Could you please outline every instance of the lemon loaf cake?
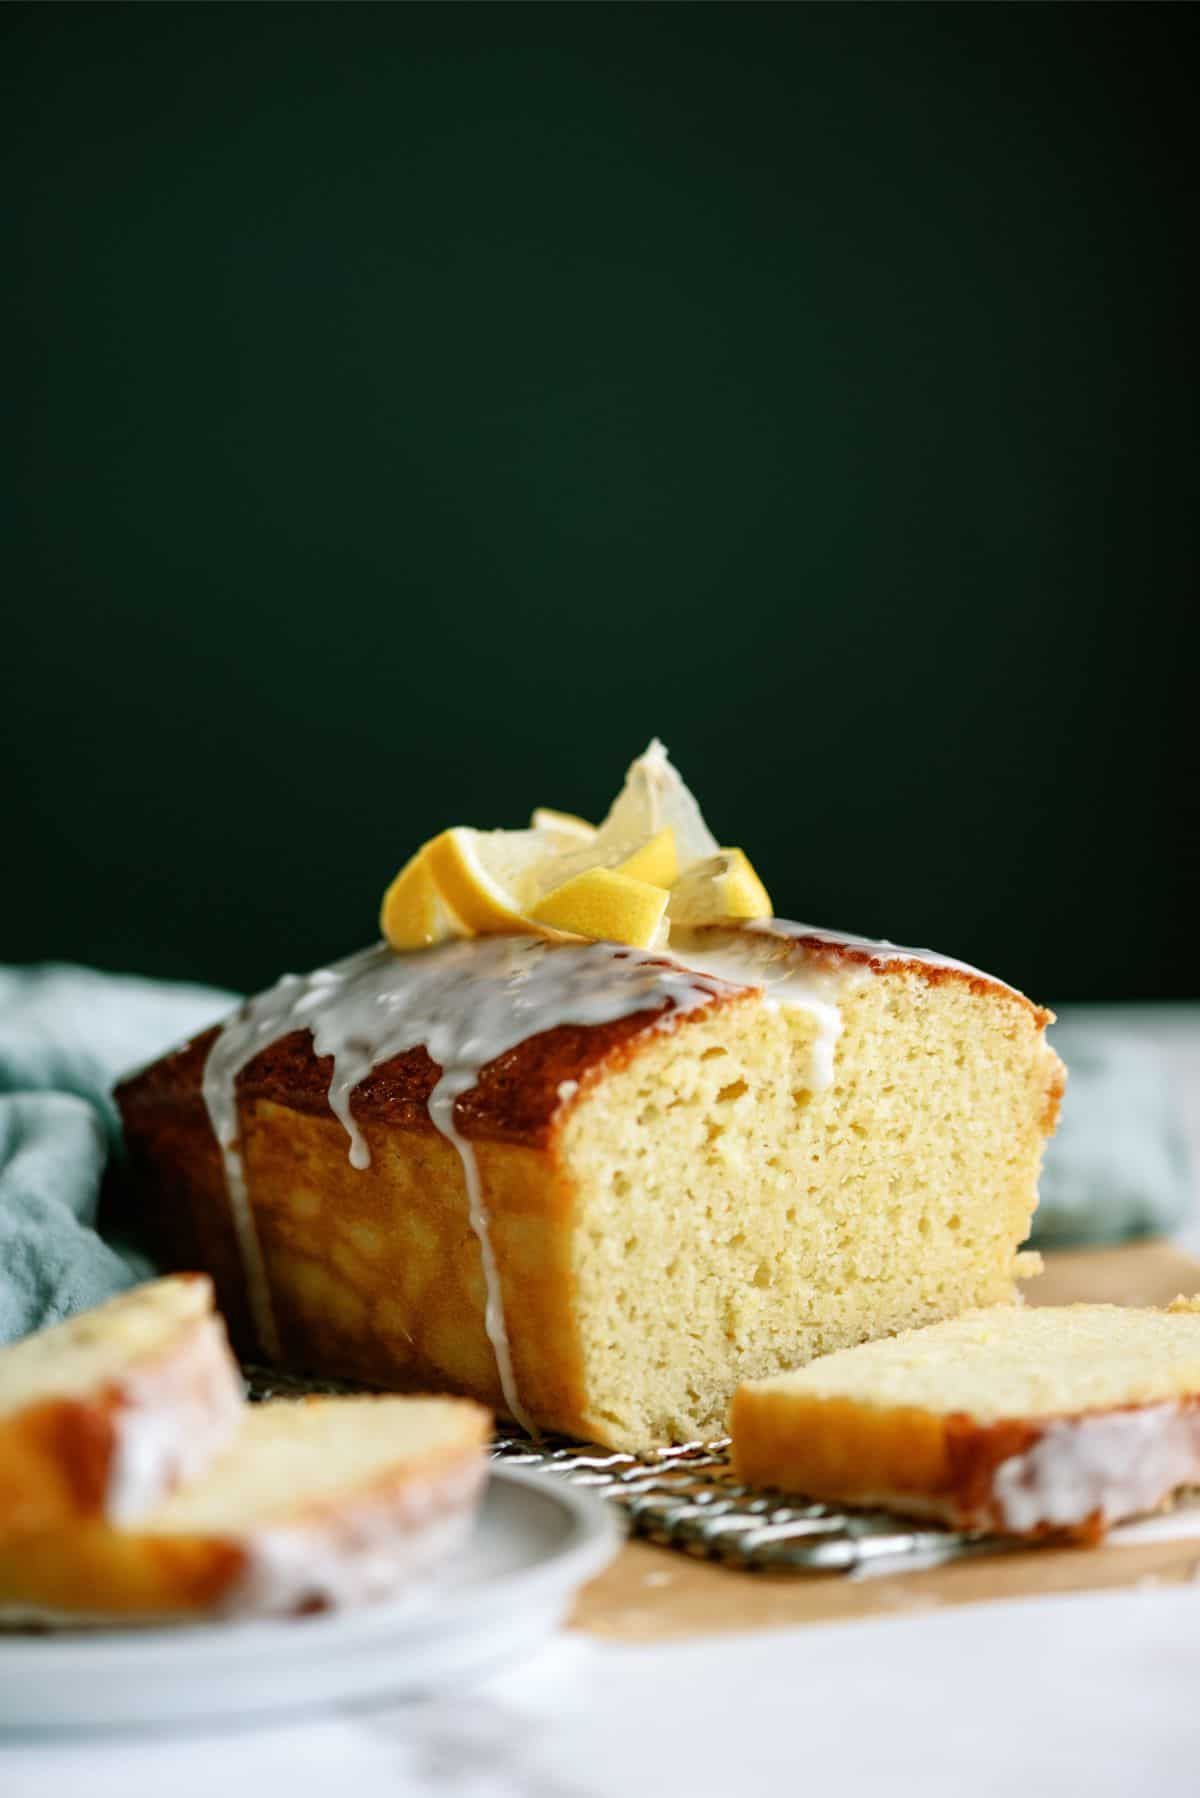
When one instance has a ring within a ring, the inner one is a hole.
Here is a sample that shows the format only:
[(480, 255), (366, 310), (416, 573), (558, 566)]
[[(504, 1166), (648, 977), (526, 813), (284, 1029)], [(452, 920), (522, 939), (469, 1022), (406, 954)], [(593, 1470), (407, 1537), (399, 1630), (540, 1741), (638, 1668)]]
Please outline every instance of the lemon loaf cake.
[(214, 1314), (212, 1281), (201, 1274), (157, 1280), (0, 1350), (0, 1533), (42, 1528), (90, 1515), (126, 1522), (159, 1501), (179, 1482), (199, 1472), (236, 1431), (242, 1403), (242, 1384), (221, 1319)]
[(1018, 1247), (1029, 1229), (1043, 1140), (1055, 1123), (1063, 1071), (1043, 1035), (1050, 1015), (1001, 982), (948, 958), (773, 919), (766, 892), (741, 850), (719, 849), (659, 744), (651, 746), (599, 830), (562, 814), (538, 813), (528, 832), (444, 832), (404, 867), (383, 902), (384, 943), (308, 976), (286, 976), (226, 1023), (123, 1083), (117, 1093), (128, 1142), (134, 1212), (167, 1264), (210, 1270), (236, 1338), (246, 1351), (290, 1367), (402, 1389), (450, 1389), (473, 1395), (520, 1422), (627, 1447), (718, 1432), (736, 1385), (861, 1340), (1013, 1297)]
[(1200, 1483), (1200, 1301), (1179, 1300), (1166, 1310), (1137, 1310), (1104, 1305), (994, 1308), (837, 1353), (799, 1371), (741, 1386), (732, 1405), (733, 1457), (744, 1480), (841, 1503), (875, 1505), (968, 1527), (1032, 1537), (1053, 1532), (1094, 1540), (1113, 1522), (1156, 1508), (1180, 1488)]
[(465, 1400), (361, 1397), (280, 1401), (246, 1407), (237, 1437), (205, 1473), (126, 1529), (91, 1521), (19, 1538), (0, 1535), (0, 1608), (9, 1616), (31, 1613), (62, 1618), (273, 1615), (345, 1606), (392, 1595), (442, 1562), (463, 1541), (484, 1484), (489, 1417), (483, 1409)]

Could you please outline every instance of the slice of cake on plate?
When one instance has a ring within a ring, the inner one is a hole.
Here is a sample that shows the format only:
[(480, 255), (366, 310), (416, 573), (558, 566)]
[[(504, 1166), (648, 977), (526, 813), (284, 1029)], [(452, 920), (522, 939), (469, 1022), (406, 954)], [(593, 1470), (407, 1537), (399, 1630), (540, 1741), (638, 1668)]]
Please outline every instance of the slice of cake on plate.
[(236, 1439), (206, 1472), (123, 1530), (95, 1520), (21, 1536), (0, 1535), (0, 1609), (10, 1617), (170, 1619), (194, 1616), (267, 1616), (346, 1606), (393, 1596), (443, 1563), (464, 1541), (484, 1485), (490, 1416), (467, 1400), (363, 1397), (277, 1401), (245, 1408)]
[(214, 1313), (212, 1283), (205, 1275), (191, 1274), (150, 1282), (96, 1308), (0, 1350), (0, 1533), (49, 1527), (85, 1516), (127, 1521), (160, 1501), (175, 1485), (199, 1472), (235, 1433), (242, 1407), (242, 1381), (231, 1354), (222, 1320)]
[(733, 1456), (741, 1479), (822, 1500), (886, 1508), (966, 1527), (1030, 1537), (1059, 1532), (1092, 1541), (1121, 1519), (1154, 1509), (1183, 1487), (1200, 1483), (1200, 1302), (1179, 1300), (1165, 1311), (1100, 1305), (1034, 1308), (998, 1307), (833, 1354), (799, 1371), (744, 1385), (735, 1396), (732, 1409)]
[(471, 1394), (522, 1422), (625, 1447), (718, 1434), (735, 1386), (849, 1344), (1013, 1297), (1044, 1142), (1056, 1119), (1063, 1071), (1043, 1035), (1051, 1016), (1002, 982), (944, 957), (771, 919), (768, 898), (742, 851), (720, 848), (658, 745), (637, 763), (603, 827), (544, 813), (528, 832), (445, 831), (406, 864), (384, 900), (385, 943), (306, 977), (287, 976), (228, 1021), (118, 1088), (134, 1180), (133, 1213), (168, 1264), (208, 1268), (240, 1345), (280, 1365), (400, 1388), (445, 1388)]

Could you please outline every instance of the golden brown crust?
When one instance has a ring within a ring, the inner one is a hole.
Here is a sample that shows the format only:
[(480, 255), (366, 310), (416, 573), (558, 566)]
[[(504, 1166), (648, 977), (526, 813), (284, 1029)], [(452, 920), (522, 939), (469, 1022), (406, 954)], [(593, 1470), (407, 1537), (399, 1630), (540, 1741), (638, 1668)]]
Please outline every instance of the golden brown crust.
[[(371, 1148), (371, 1167), (359, 1171), (347, 1159), (345, 1130), (327, 1105), (332, 1062), (316, 1056), (309, 1031), (293, 1031), (262, 1050), (238, 1076), (236, 1088), (251, 1193), (307, 1193), (320, 1208), (306, 1219), (254, 1204), (284, 1364), (405, 1392), (439, 1386), (503, 1408), (494, 1353), (484, 1328), (478, 1243), (468, 1217), (459, 1155), (429, 1120), (427, 1102), (440, 1071), (423, 1047), (382, 1062), (353, 1092), (353, 1113)], [(455, 1125), (477, 1148), (505, 1307), (523, 1321), (513, 1333), (514, 1374), (526, 1408), (552, 1428), (578, 1429), (583, 1401), (569, 1247), (573, 1193), (557, 1154), (558, 1131), (579, 1089), (624, 1063), (649, 1032), (681, 1028), (721, 1007), (753, 1002), (752, 988), (688, 1012), (663, 1004), (598, 1026), (560, 1026), (527, 1039), (483, 1068), (474, 1088), (456, 1101)], [(202, 1095), (203, 1072), (215, 1028), (122, 1083), (116, 1090), (128, 1151), (126, 1194), (139, 1232), (165, 1267), (201, 1266), (211, 1272), (233, 1341), (243, 1354), (259, 1355), (223, 1168)], [(391, 1243), (392, 1290), (353, 1245), (373, 1237)]]
[[(485, 1331), (478, 1242), (470, 1223), (458, 1152), (425, 1120), (418, 1129), (364, 1119), (371, 1165), (357, 1170), (348, 1159), (344, 1127), (332, 1116), (239, 1092), (243, 1152), (285, 1366), (399, 1391), (459, 1391), (497, 1409), (503, 1404), (492, 1347)], [(570, 1251), (574, 1190), (554, 1149), (485, 1141), (475, 1143), (507, 1316), (517, 1321), (510, 1333), (518, 1388), (534, 1413), (551, 1427), (579, 1428), (583, 1402)], [(195, 1090), (177, 1102), (126, 1108), (129, 1194), (145, 1239), (164, 1266), (204, 1265), (212, 1274), (231, 1337), (244, 1355), (260, 1358), (221, 1162), (201, 1096)]]
[[(532, 1147), (544, 1147), (564, 1103), (558, 1089), (566, 1083), (578, 1084), (622, 1064), (648, 1030), (678, 1027), (699, 1016), (711, 1017), (715, 1007), (744, 1003), (754, 989), (717, 997), (710, 1005), (691, 1012), (676, 1011), (670, 1001), (602, 1024), (561, 1026), (530, 1037), (483, 1068), (474, 1087), (456, 1102), (455, 1125), (469, 1139), (517, 1142)], [(298, 1029), (263, 1049), (238, 1075), (238, 1098), (274, 1100), (292, 1109), (326, 1115), (332, 1060), (313, 1055), (311, 1033)], [(356, 1120), (395, 1124), (408, 1129), (430, 1128), (426, 1104), (441, 1071), (422, 1046), (380, 1063), (354, 1090), (352, 1105)], [(1006, 994), (1032, 1014), (1040, 1027), (1053, 1021), (1053, 1014), (982, 973), (818, 937), (789, 935), (776, 940), (795, 944), (799, 956), (827, 965), (866, 968), (881, 976), (899, 971), (916, 974), (931, 984), (956, 983), (989, 997)], [(152, 1105), (176, 1105), (199, 1094), (205, 1062), (219, 1025), (119, 1084), (114, 1095), (123, 1116)], [(1053, 1121), (1062, 1089), (1060, 1062), (1048, 1095), (1048, 1115)], [(693, 934), (698, 943), (730, 934), (728, 926), (699, 927)]]
[[(714, 1006), (741, 1004), (752, 996), (747, 992), (714, 999), (713, 1004), (690, 1012), (676, 1011), (670, 1002), (599, 1025), (563, 1025), (530, 1037), (483, 1067), (473, 1088), (456, 1101), (455, 1125), (467, 1139), (509, 1142), (543, 1148), (565, 1102), (558, 1088), (573, 1081), (578, 1087), (601, 1071), (620, 1066), (647, 1031), (678, 1027), (699, 1016), (711, 1017)], [(266, 1100), (318, 1116), (330, 1116), (327, 1094), (333, 1070), (332, 1059), (315, 1056), (309, 1030), (296, 1030), (274, 1041), (253, 1058), (237, 1077), (238, 1101)], [(422, 1046), (380, 1063), (353, 1091), (352, 1108), (357, 1122), (396, 1125), (407, 1130), (432, 1130), (426, 1105), (441, 1070)], [(118, 1085), (114, 1096), (126, 1123), (151, 1108), (193, 1104), (200, 1099), (205, 1061), (219, 1030), (218, 1025)]]
[[(241, 1380), (220, 1320), (212, 1315), (212, 1283), (206, 1274), (183, 1274), (183, 1279), (203, 1286), (207, 1312), (182, 1323), (158, 1348), (132, 1359), (123, 1371), (82, 1394), (51, 1396), (17, 1407), (0, 1418), (0, 1531), (26, 1531), (104, 1515), (115, 1498), (150, 1505), (222, 1445), (234, 1429), (241, 1402)], [(120, 1475), (130, 1432), (137, 1433), (151, 1416), (155, 1420), (159, 1461), (135, 1466), (133, 1489), (121, 1480), (119, 1493), (114, 1493), (114, 1474)]]
[[(792, 926), (776, 933), (769, 928), (773, 920), (764, 920), (753, 934), (796, 945), (803, 952), (805, 960), (819, 962), (830, 968), (868, 968), (878, 976), (901, 971), (917, 974), (930, 985), (959, 984), (978, 994), (989, 996), (1005, 995), (1031, 1013), (1040, 1028), (1055, 1022), (1055, 1013), (1039, 1006), (1017, 989), (986, 973), (961, 964), (927, 959), (918, 951), (907, 951), (901, 946), (876, 945), (817, 934), (803, 934), (803, 927)], [(697, 926), (693, 933), (698, 943), (707, 935), (729, 934), (730, 925)]]
[[(428, 1119), (427, 1100), (440, 1071), (422, 1047), (383, 1062), (353, 1091), (352, 1108), (372, 1152), (367, 1170), (349, 1164), (344, 1128), (327, 1105), (331, 1062), (314, 1055), (309, 1031), (295, 1031), (266, 1047), (239, 1075), (236, 1089), (250, 1192), (306, 1195), (317, 1209), (303, 1219), (255, 1200), (256, 1226), (265, 1256), (284, 1364), (405, 1392), (440, 1386), (502, 1409), (494, 1351), (486, 1335), (477, 1240), (468, 1218), (459, 1154)], [(677, 1012), (669, 1003), (596, 1026), (562, 1026), (528, 1039), (481, 1070), (476, 1087), (456, 1101), (455, 1126), (475, 1145), (492, 1220), (491, 1233), (506, 1310), (523, 1321), (512, 1333), (516, 1381), (528, 1410), (553, 1428), (578, 1429), (583, 1401), (569, 1247), (573, 1193), (557, 1152), (558, 1133), (576, 1094), (560, 1095), (622, 1065), (646, 1034), (712, 1016), (712, 1006)], [(203, 1070), (216, 1030), (210, 1030), (117, 1087), (128, 1155), (126, 1194), (138, 1231), (164, 1267), (202, 1266), (212, 1275), (232, 1339), (244, 1355), (259, 1355), (222, 1163), (202, 1095)], [(372, 1240), (389, 1242), (390, 1287), (355, 1245)], [(749, 990), (712, 1001), (720, 1007), (753, 1002)]]
[(885, 1497), (900, 1509), (907, 1499), (967, 1526), (978, 1521), (991, 1493), (992, 1474), (1002, 1461), (1029, 1448), (1041, 1432), (1038, 1424), (979, 1425), (963, 1414), (940, 1414), (909, 1406), (875, 1407), (840, 1398), (808, 1398), (746, 1386), (736, 1392), (731, 1412), (732, 1455), (737, 1475), (748, 1483), (798, 1492), (817, 1500), (850, 1504), (873, 1504)]
[(213, 1607), (234, 1584), (245, 1569), (245, 1552), (236, 1544), (214, 1538), (121, 1533), (98, 1520), (88, 1520), (67, 1528), (17, 1536), (0, 1536), (0, 1606), (83, 1614), (169, 1614), (202, 1612)]
[[(1011, 1532), (996, 1487), (997, 1470), (1015, 1457), (1025, 1455), (1060, 1425), (1082, 1423), (1092, 1412), (982, 1423), (964, 1413), (936, 1413), (910, 1406), (872, 1406), (841, 1398), (808, 1398), (744, 1386), (735, 1395), (731, 1411), (732, 1455), (737, 1475), (748, 1483), (795, 1492), (820, 1501), (889, 1508), (937, 1518), (957, 1527)], [(1100, 1540), (1108, 1526), (1095, 1511), (1070, 1526), (1041, 1524), (1019, 1533), (1035, 1538), (1050, 1536), (1083, 1542)], [(1132, 1405), (1110, 1409), (1105, 1416), (1146, 1408)], [(1183, 1409), (1200, 1409), (1200, 1399), (1185, 1401)]]
[[(22, 1606), (62, 1613), (154, 1616), (200, 1614), (222, 1608), (254, 1570), (257, 1537), (270, 1534), (272, 1521), (247, 1526), (244, 1532), (173, 1534), (114, 1528), (97, 1519), (86, 1519), (68, 1526), (0, 1536), (0, 1607)], [(365, 1548), (378, 1554), (378, 1521), (398, 1534), (434, 1521), (429, 1501), (467, 1477), (476, 1491), (486, 1472), (484, 1452), (492, 1421), (482, 1406), (464, 1407), (462, 1438), (387, 1470), (354, 1491), (297, 1506), (277, 1523), (289, 1532), (309, 1533), (325, 1552), (353, 1557)], [(322, 1601), (299, 1595), (293, 1609), (317, 1609)], [(456, 1496), (456, 1503), (470, 1502), (474, 1493)]]
[(82, 1517), (99, 1515), (104, 1511), (117, 1435), (115, 1419), (119, 1401), (116, 1390), (112, 1388), (89, 1399), (51, 1398), (25, 1408), (0, 1421), (0, 1531), (11, 1532), (61, 1524)]

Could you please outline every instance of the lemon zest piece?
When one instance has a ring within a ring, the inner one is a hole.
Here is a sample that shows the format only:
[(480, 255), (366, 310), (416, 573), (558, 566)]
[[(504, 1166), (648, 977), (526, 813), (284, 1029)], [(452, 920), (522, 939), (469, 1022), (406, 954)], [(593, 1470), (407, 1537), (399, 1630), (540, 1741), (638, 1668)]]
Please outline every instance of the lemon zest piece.
[(669, 912), (672, 923), (691, 925), (715, 921), (722, 918), (749, 919), (773, 916), (773, 906), (767, 890), (743, 850), (727, 848), (688, 869), (675, 883), (669, 895)]
[(382, 902), (380, 916), (380, 930), (391, 947), (399, 952), (429, 947), (453, 937), (467, 934), (463, 926), (442, 899), (424, 845), (404, 866), (389, 885)]
[(673, 827), (667, 825), (615, 868), (615, 872), (664, 888), (670, 888), (680, 876)]
[(578, 844), (590, 842), (597, 834), (596, 827), (586, 820), (574, 814), (545, 807), (537, 807), (531, 815), (531, 827), (541, 831), (552, 832), (565, 839), (569, 839)]
[(658, 946), (669, 896), (665, 889), (614, 870), (594, 868), (578, 874), (547, 895), (530, 913), (533, 920), (583, 937), (619, 942), (642, 948)]

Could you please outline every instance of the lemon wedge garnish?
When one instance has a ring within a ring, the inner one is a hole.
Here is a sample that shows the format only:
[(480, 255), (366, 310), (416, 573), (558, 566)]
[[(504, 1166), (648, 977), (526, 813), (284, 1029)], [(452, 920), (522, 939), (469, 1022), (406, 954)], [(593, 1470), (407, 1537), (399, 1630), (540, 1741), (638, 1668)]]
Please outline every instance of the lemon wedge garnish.
[(664, 888), (619, 872), (595, 867), (574, 876), (541, 900), (530, 913), (533, 920), (583, 937), (619, 942), (642, 948), (657, 946), (666, 935), (663, 925), (669, 895)]
[(772, 916), (770, 897), (749, 860), (741, 849), (724, 849), (691, 867), (676, 882), (669, 893), (669, 913), (672, 924), (696, 925), (724, 918), (749, 919)]
[(614, 872), (664, 888), (670, 888), (678, 878), (679, 868), (673, 828), (668, 824), (633, 854), (618, 864)]
[(466, 933), (460, 921), (455, 918), (443, 900), (426, 854), (422, 849), (401, 869), (386, 891), (381, 908), (380, 928), (391, 947), (400, 951), (421, 949)]
[(529, 909), (548, 883), (539, 876), (539, 869), (560, 857), (572, 840), (552, 831), (535, 830), (490, 832), (456, 826), (425, 843), (396, 876), (384, 897), (380, 928), (391, 947), (400, 951), (430, 945), (453, 937), (526, 931), (535, 928), (526, 920)]
[(599, 827), (569, 813), (538, 807), (528, 829), (485, 831), (458, 825), (429, 840), (403, 867), (385, 894), (380, 923), (389, 945), (406, 951), (473, 934), (570, 932), (580, 936), (659, 948), (670, 926), (770, 915), (770, 899), (742, 851), (720, 849), (692, 795), (657, 739), (629, 767), (622, 790)]
[(631, 764), (622, 790), (592, 839), (564, 859), (559, 876), (562, 881), (595, 865), (617, 870), (665, 829), (671, 827), (678, 869), (684, 872), (692, 863), (717, 853), (720, 847), (707, 828), (697, 802), (670, 761), (663, 745), (655, 738), (645, 753)]
[(531, 826), (535, 829), (553, 833), (576, 844), (587, 843), (594, 839), (597, 833), (595, 826), (579, 816), (545, 807), (537, 807), (531, 816)]
[(669, 825), (672, 830), (680, 869), (687, 869), (692, 863), (718, 852), (719, 845), (707, 827), (697, 802), (671, 762), (661, 741), (654, 739), (645, 753), (631, 764), (622, 790), (598, 832), (597, 843), (623, 839), (639, 845)]
[(528, 928), (526, 918), (542, 887), (537, 872), (552, 853), (541, 831), (484, 831), (461, 826), (443, 832), (424, 847), (424, 853), (442, 899), (470, 932), (481, 934), (518, 931)]

